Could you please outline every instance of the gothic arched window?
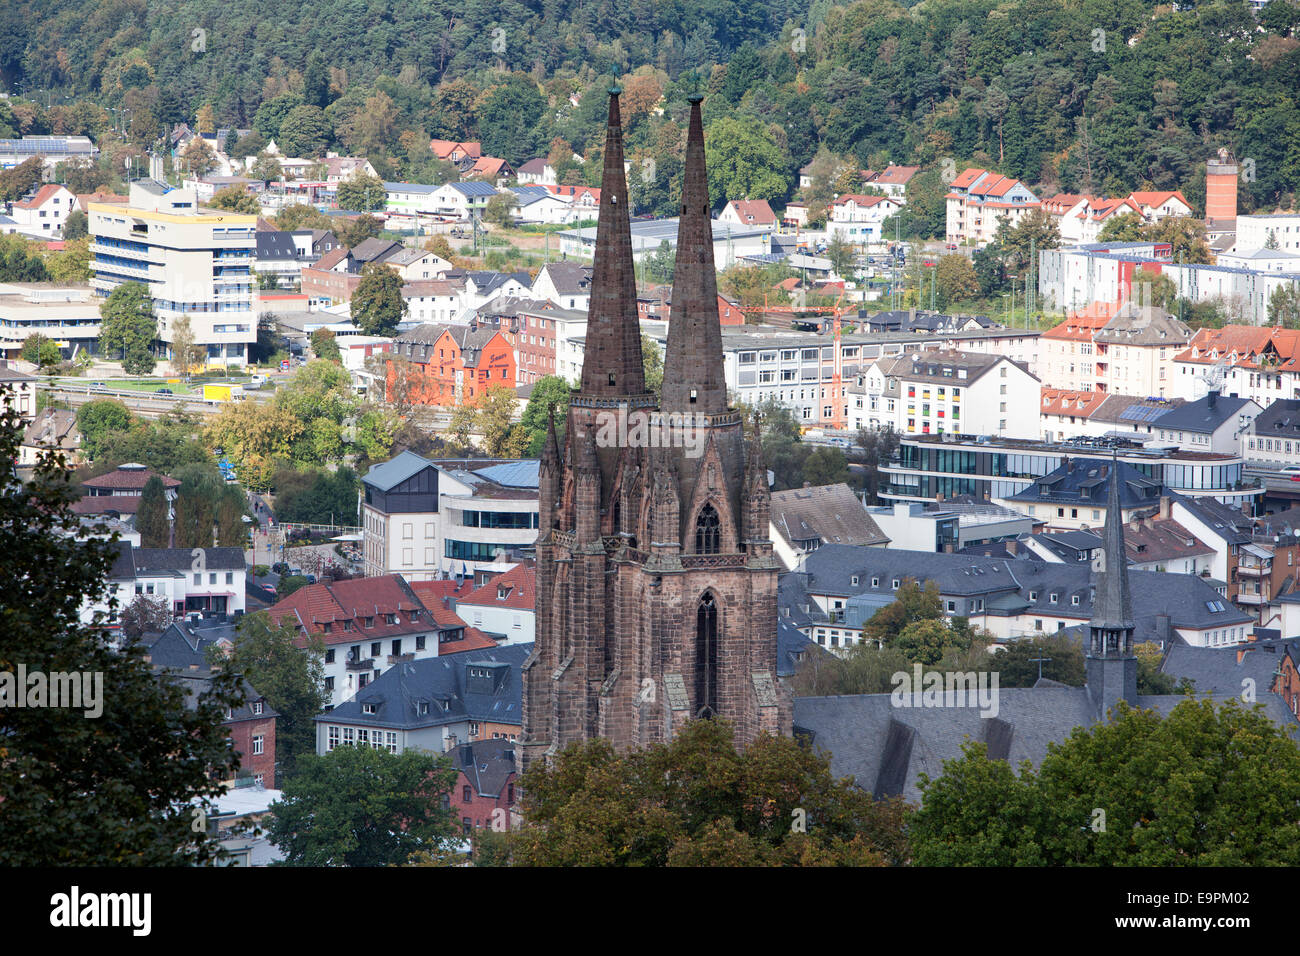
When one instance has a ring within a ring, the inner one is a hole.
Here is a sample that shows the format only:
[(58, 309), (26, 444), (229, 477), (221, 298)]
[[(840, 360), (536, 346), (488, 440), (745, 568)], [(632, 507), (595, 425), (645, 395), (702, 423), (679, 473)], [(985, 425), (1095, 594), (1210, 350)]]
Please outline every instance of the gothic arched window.
[(699, 554), (716, 554), (720, 552), (720, 523), (718, 513), (712, 504), (705, 504), (698, 514), (696, 524), (696, 544), (695, 551)]
[(700, 600), (697, 609), (695, 696), (697, 707), (697, 717), (708, 719), (716, 715), (718, 696), (718, 679), (717, 675), (718, 661), (717, 606), (712, 595), (706, 593)]

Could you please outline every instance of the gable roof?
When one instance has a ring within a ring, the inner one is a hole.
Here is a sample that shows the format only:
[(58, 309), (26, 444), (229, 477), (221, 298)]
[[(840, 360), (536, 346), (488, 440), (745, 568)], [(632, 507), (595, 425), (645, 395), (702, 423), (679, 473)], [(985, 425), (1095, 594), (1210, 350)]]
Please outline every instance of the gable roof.
[(518, 610), (534, 611), (536, 596), (535, 586), (536, 580), (536, 566), (517, 565), (513, 568), (488, 580), (483, 586), (457, 600), (457, 607), (465, 605), (486, 606)]
[(14, 203), (14, 208), (29, 209), (36, 209), (43, 205), (61, 191), (67, 192), (66, 187), (58, 184), (45, 184), (30, 198)]
[(776, 223), (777, 218), (766, 200), (746, 200), (733, 200), (727, 204), (735, 213), (742, 223), (753, 225), (771, 225)]
[[(388, 575), (306, 585), (268, 609), (274, 623), (289, 618), (301, 629), (296, 642), (299, 647), (307, 646), (309, 635), (319, 635), (326, 645), (354, 643), (429, 631), (434, 628), (433, 617), (400, 574)], [(388, 622), (387, 615), (396, 615), (394, 623)], [(366, 619), (371, 619), (371, 627), (363, 626)]]
[(1182, 405), (1156, 418), (1152, 424), (1160, 429), (1170, 429), (1200, 433), (1211, 433), (1234, 418), (1240, 412), (1245, 411), (1247, 405), (1254, 405), (1249, 399), (1231, 396), (1225, 396), (1212, 392), (1202, 398)]
[[(522, 666), (535, 647), (532, 643), (485, 649), (471, 650), (396, 664), (357, 693), (354, 698), (315, 718), (316, 722), (341, 723), (399, 728), (413, 730), (469, 720), (522, 725)], [(487, 670), (491, 675), (485, 679), (469, 673), (470, 669)], [(362, 710), (365, 705), (372, 705), (376, 713), (368, 714)]]
[[(408, 450), (385, 462), (372, 466), (363, 479), (364, 483), (381, 491), (387, 491), (400, 484), (426, 468), (433, 467), (433, 462)], [(445, 328), (438, 326), (421, 326), (417, 329), (433, 329), (439, 337)]]
[(796, 546), (801, 542), (818, 541), (823, 544), (864, 545), (884, 544), (890, 541), (846, 483), (791, 489), (771, 493), (770, 522), (788, 543)]

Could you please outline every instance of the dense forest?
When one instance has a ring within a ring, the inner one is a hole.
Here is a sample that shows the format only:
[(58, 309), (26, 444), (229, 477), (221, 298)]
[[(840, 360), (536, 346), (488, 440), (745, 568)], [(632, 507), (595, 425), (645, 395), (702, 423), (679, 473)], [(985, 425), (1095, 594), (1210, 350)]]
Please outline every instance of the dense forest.
[(384, 176), (417, 179), (445, 175), (430, 164), (427, 138), (481, 139), (485, 151), (516, 163), (535, 155), (551, 155), (567, 182), (595, 181), (598, 160), (609, 77), (620, 76), (636, 203), (642, 212), (669, 213), (680, 186), (686, 86), (705, 89), (713, 197), (716, 202), (746, 194), (784, 202), (798, 187), (797, 170), (821, 152), (873, 168), (892, 162), (924, 165), (937, 181), (918, 185), (939, 193), (938, 170), (976, 163), (1025, 180), (1043, 195), (1062, 190), (1119, 194), (1138, 188), (1182, 188), (1195, 206), (1204, 201), (1204, 161), (1223, 147), (1252, 163), (1242, 193), (1243, 209), (1290, 203), (1300, 181), (1300, 8), (1294, 0), (1274, 0), (1256, 16), (1242, 0), (1157, 5), (1147, 0), (926, 0), (910, 8), (892, 0), (816, 1), (548, 0), (525, 3), (479, 0), (311, 0), (19, 0), (0, 11), (0, 77), (29, 100), (0, 107), (0, 132), (98, 132), (117, 121), (138, 148), (153, 144), (166, 124), (183, 120), (256, 130), (242, 149), (252, 154), (271, 138), (303, 149), (366, 152)]

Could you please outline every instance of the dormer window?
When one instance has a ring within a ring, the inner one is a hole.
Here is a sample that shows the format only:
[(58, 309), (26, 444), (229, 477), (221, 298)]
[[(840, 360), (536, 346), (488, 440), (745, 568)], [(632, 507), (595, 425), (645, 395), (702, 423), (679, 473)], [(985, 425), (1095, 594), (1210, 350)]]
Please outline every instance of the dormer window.
[(376, 705), (372, 703), (366, 703), (362, 705), (362, 713), (368, 715), (375, 715), (377, 711)]
[(1056, 592), (1052, 592), (1049, 597), (1049, 603), (1056, 604), (1058, 600), (1058, 595)]

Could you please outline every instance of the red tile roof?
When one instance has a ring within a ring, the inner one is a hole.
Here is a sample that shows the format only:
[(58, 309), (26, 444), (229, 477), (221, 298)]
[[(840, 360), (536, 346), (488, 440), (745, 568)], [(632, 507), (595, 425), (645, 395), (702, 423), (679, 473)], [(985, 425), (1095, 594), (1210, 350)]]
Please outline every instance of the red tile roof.
[(129, 203), (129, 196), (117, 194), (102, 190), (98, 190), (91, 193), (77, 194), (77, 207), (83, 211), (87, 211), (89, 203), (124, 204)]
[(920, 166), (899, 166), (891, 165), (877, 173), (871, 181), (875, 184), (906, 185), (919, 170)]
[(165, 488), (179, 488), (180, 481), (158, 473), (146, 468), (136, 469), (120, 467), (102, 476), (85, 480), (82, 484), (87, 488), (118, 490), (142, 490), (151, 478), (155, 476), (160, 477)]
[(1142, 206), (1157, 208), (1171, 198), (1176, 198), (1190, 208), (1190, 204), (1179, 190), (1173, 191), (1139, 191), (1131, 193), (1129, 198)]
[(61, 190), (67, 188), (57, 184), (45, 184), (29, 199), (14, 203), (14, 208), (29, 209), (37, 209)]
[(1274, 362), (1274, 369), (1291, 371), (1297, 367), (1297, 360), (1300, 356), (1300, 330), (1236, 325), (1230, 325), (1219, 329), (1204, 328), (1197, 331), (1186, 349), (1175, 356), (1175, 361), (1212, 365), (1225, 361), (1235, 366), (1249, 369), (1260, 368), (1260, 357), (1267, 354)]
[(966, 188), (976, 181), (980, 176), (986, 174), (987, 170), (976, 168), (970, 168), (962, 171), (950, 185), (951, 188), (956, 189)]
[(488, 649), (493, 649), (499, 646), (499, 642), (493, 640), (476, 627), (466, 627), (463, 640), (457, 641), (451, 641), (440, 644), (438, 655), (444, 657), (466, 652)]
[[(488, 606), (524, 610), (535, 610), (535, 590), (536, 568), (522, 565), (494, 577), (481, 587), (464, 597), (458, 599), (458, 606), (467, 605)], [(506, 594), (501, 596), (503, 588)]]
[(1109, 396), (1106, 392), (1069, 390), (1042, 386), (1040, 414), (1067, 415), (1086, 418), (1099, 409)]
[[(428, 631), (435, 626), (433, 617), (403, 578), (397, 574), (363, 578), (305, 586), (272, 606), (269, 612), (274, 622), (290, 617), (301, 630), (297, 643), (300, 648), (307, 645), (308, 635), (319, 634), (326, 645), (378, 639)], [(396, 622), (390, 624), (386, 619), (389, 614), (396, 615)], [(364, 626), (368, 617), (373, 626)]]
[(887, 197), (875, 196), (869, 196), (858, 194), (847, 193), (842, 195), (835, 200), (831, 205), (839, 205), (847, 203), (851, 201), (855, 202), (857, 206), (869, 207), (882, 202), (888, 201)]
[(1068, 315), (1066, 321), (1042, 334), (1042, 338), (1052, 340), (1079, 341), (1092, 341), (1095, 334), (1103, 329), (1114, 316), (1119, 307), (1116, 303), (1094, 302), (1084, 308)]
[(743, 223), (762, 225), (770, 225), (776, 223), (776, 216), (766, 200), (734, 200), (729, 203)]
[(72, 509), (75, 514), (82, 515), (99, 515), (112, 511), (122, 514), (136, 514), (143, 496), (137, 495), (102, 495), (100, 496), (86, 496), (73, 503)]

